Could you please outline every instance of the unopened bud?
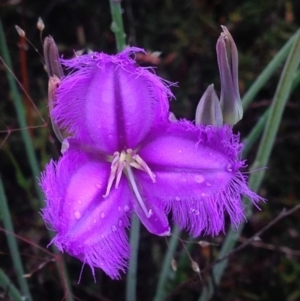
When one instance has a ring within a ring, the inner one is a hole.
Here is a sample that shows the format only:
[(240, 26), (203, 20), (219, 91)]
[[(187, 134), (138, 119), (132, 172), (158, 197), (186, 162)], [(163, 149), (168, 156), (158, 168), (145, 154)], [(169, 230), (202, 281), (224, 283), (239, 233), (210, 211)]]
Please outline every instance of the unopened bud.
[(45, 26), (43, 21), (41, 17), (39, 17), (38, 20), (37, 24), (37, 28), (42, 32), (44, 30)]
[(17, 25), (15, 25), (15, 28), (17, 32), (19, 35), (20, 36), (24, 38), (25, 38), (26, 35), (24, 30), (22, 29)]
[(196, 110), (195, 123), (196, 125), (203, 124), (208, 125), (212, 125), (217, 127), (221, 127), (223, 124), (223, 119), (219, 100), (214, 88), (213, 84), (207, 88), (200, 100)]
[(235, 125), (238, 121), (242, 119), (243, 115), (243, 110), (239, 92), (238, 77), (238, 54), (236, 46), (234, 41), (231, 35), (226, 27), (222, 25), (223, 32), (217, 42), (217, 46), (216, 46), (219, 69), (221, 82), (221, 90), (220, 103), (223, 115), (223, 122), (231, 125)]
[(47, 71), (49, 77), (51, 77), (55, 76), (59, 79), (63, 76), (63, 72), (60, 61), (59, 60), (59, 56), (58, 49), (55, 42), (53, 38), (49, 36), (44, 39), (44, 46), (43, 44), (44, 55)]

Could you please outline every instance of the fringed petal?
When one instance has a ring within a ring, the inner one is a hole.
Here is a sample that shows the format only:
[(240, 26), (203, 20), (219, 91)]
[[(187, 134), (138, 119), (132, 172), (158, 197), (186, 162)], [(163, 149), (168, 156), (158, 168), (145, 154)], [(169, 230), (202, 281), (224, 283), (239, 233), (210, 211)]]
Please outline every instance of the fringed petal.
[(143, 50), (136, 48), (130, 48), (113, 57), (102, 53), (96, 53), (80, 56), (70, 60), (62, 60), (63, 65), (76, 70), (61, 80), (60, 86), (57, 91), (57, 99), (51, 116), (59, 126), (65, 128), (77, 138), (94, 145), (106, 152), (112, 153), (125, 148), (135, 148), (147, 135), (151, 127), (158, 122), (168, 119), (169, 99), (173, 96), (167, 83), (148, 70), (137, 66), (135, 61), (128, 55)]
[(175, 123), (171, 123), (164, 127), (162, 126), (155, 132), (149, 135), (144, 145), (138, 153), (146, 162), (156, 176), (156, 180), (154, 184), (145, 173), (139, 172), (139, 181), (151, 203), (163, 205), (167, 212), (171, 210), (174, 222), (182, 228), (187, 228), (192, 235), (209, 234), (216, 235), (224, 229), (224, 213), (228, 213), (233, 224), (238, 225), (245, 218), (244, 211), (244, 206), (241, 200), (241, 195), (245, 195), (255, 204), (262, 199), (254, 193), (247, 187), (246, 180), (239, 169), (245, 165), (239, 158), (239, 154), (242, 149), (242, 145), (239, 141), (239, 137), (233, 134), (229, 125), (218, 128), (210, 126), (200, 126), (196, 127), (187, 121), (180, 121)]
[(56, 165), (52, 162), (47, 166), (41, 180), (41, 185), (46, 196), (46, 206), (42, 211), (43, 217), (47, 224), (55, 230), (57, 234), (53, 241), (61, 251), (65, 251), (89, 265), (93, 271), (95, 267), (102, 268), (112, 279), (120, 277), (120, 271), (125, 271), (127, 267), (127, 260), (129, 256), (129, 247), (126, 230), (129, 225), (129, 220), (132, 210), (130, 199), (134, 198), (124, 178), (120, 180), (119, 189), (114, 189), (107, 198), (103, 198), (109, 174), (110, 164), (97, 161), (89, 155), (81, 152), (67, 151)]

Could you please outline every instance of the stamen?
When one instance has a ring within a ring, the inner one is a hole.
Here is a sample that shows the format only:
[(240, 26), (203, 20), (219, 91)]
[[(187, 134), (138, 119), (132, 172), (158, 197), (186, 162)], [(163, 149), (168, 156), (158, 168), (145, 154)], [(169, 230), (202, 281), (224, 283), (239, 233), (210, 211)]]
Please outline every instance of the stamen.
[(125, 164), (126, 164), (125, 157), (121, 155), (118, 163), (117, 174), (115, 186), (116, 190), (118, 188), (121, 177)]
[(111, 166), (111, 171), (109, 177), (107, 186), (105, 194), (103, 196), (104, 198), (108, 196), (110, 192), (113, 182), (116, 176), (116, 174), (118, 167), (118, 161), (120, 156), (119, 152), (115, 152), (113, 158), (113, 160)]
[[(124, 149), (121, 153), (116, 151), (110, 159), (111, 161), (111, 169), (105, 194), (102, 196), (106, 198), (109, 194), (114, 181), (115, 181), (115, 188), (118, 189), (122, 174), (124, 168), (130, 168), (130, 166), (143, 171), (147, 173), (153, 182), (155, 182), (155, 174), (151, 170), (144, 160), (131, 149), (127, 149), (126, 152)], [(145, 209), (147, 212), (147, 216), (149, 215), (148, 211)], [(141, 201), (143, 204), (142, 200)]]
[(136, 153), (133, 157), (133, 158), (138, 164), (141, 168), (141, 169), (147, 173), (148, 173), (148, 174), (153, 182), (155, 183), (156, 182), (155, 178), (156, 178), (155, 174), (153, 173), (145, 161), (137, 154)]
[(126, 172), (127, 176), (132, 188), (135, 195), (141, 208), (145, 214), (147, 218), (150, 218), (151, 214), (151, 210), (148, 211), (139, 192), (133, 173), (129, 165), (126, 165)]

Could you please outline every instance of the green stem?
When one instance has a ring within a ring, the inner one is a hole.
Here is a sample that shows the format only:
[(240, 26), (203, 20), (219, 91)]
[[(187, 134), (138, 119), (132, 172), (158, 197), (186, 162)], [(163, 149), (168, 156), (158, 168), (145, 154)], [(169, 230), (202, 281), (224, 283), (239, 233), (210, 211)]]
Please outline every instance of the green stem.
[(266, 83), (274, 73), (275, 71), (287, 56), (296, 38), (296, 34), (294, 34), (286, 43), (273, 59), (271, 61), (263, 71), (257, 78), (243, 97), (242, 100), (244, 112), (246, 110), (260, 90)]
[(136, 293), (137, 271), (137, 263), (138, 253), (140, 230), (140, 222), (137, 216), (135, 214), (132, 219), (130, 238), (131, 254), (129, 264), (129, 268), (127, 276), (126, 287), (126, 300), (129, 301), (136, 301)]
[(270, 109), (267, 109), (252, 129), (248, 136), (243, 140), (243, 142), (244, 146), (242, 155), (244, 159), (252, 148), (255, 142), (257, 141), (261, 134), (264, 128), (268, 118), (270, 111)]
[(12, 222), (11, 217), (6, 198), (2, 181), (1, 174), (0, 176), (0, 205), (1, 213), (5, 229), (7, 230), (6, 235), (8, 242), (10, 253), (11, 254), (14, 267), (18, 281), (20, 287), (23, 295), (26, 296), (26, 300), (32, 300), (32, 298), (26, 278), (22, 277), (25, 275), (21, 259), (18, 248), (17, 242), (14, 235), (13, 237), (14, 230)]
[(176, 225), (172, 231), (172, 235), (169, 241), (169, 244), (168, 249), (165, 255), (162, 268), (160, 274), (156, 291), (154, 299), (154, 301), (160, 301), (164, 299), (166, 294), (166, 291), (165, 286), (167, 281), (170, 274), (171, 261), (176, 248), (179, 241), (178, 237), (179, 237), (181, 231), (180, 230)]
[[(259, 147), (254, 164), (252, 166), (252, 170), (261, 167), (267, 166), (275, 140), (286, 103), (290, 95), (292, 88), (293, 79), (300, 62), (300, 58), (299, 54), (300, 50), (300, 33), (299, 29), (295, 36), (294, 43), (283, 70), (276, 90), (262, 138)], [(229, 254), (234, 247), (245, 224), (241, 224), (238, 230), (231, 228), (226, 238), (218, 257), (221, 258)], [(259, 171), (261, 172), (252, 173), (249, 179), (249, 186), (253, 191), (257, 192), (262, 182), (265, 170)], [(216, 284), (218, 285), (225, 269), (228, 263), (228, 260), (224, 260), (214, 266), (212, 273)], [(211, 279), (209, 281), (208, 286), (204, 288), (200, 297), (199, 301), (209, 300), (214, 292), (214, 288)], [(247, 215), (249, 218), (252, 214), (252, 209), (253, 205), (247, 200)]]
[[(4, 296), (4, 298), (6, 297), (11, 297), (9, 298), (15, 301), (24, 301), (24, 297), (21, 294), (6, 275), (2, 269), (0, 267), (0, 287), (2, 287)], [(6, 299), (2, 299), (4, 300)]]
[(121, 1), (115, 0), (110, 0), (110, 7), (112, 18), (111, 30), (113, 31), (116, 39), (117, 49), (119, 52), (123, 50), (126, 46), (125, 38), (126, 36), (124, 29), (122, 15)]

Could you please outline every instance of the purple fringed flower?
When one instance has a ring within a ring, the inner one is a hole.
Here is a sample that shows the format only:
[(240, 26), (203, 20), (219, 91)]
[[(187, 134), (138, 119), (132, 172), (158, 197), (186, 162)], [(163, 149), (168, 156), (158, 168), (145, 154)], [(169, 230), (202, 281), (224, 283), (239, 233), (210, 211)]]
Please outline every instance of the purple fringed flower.
[(43, 216), (49, 228), (53, 229), (57, 234), (53, 241), (61, 251), (65, 251), (89, 265), (94, 273), (95, 266), (101, 268), (112, 278), (119, 278), (119, 271), (125, 271), (129, 254), (129, 244), (125, 229), (129, 227), (131, 215), (135, 212), (149, 232), (161, 236), (171, 234), (167, 214), (171, 212), (174, 223), (187, 230), (193, 235), (208, 234), (215, 235), (224, 230), (225, 211), (229, 214), (232, 223), (237, 226), (245, 217), (240, 195), (248, 196), (255, 204), (260, 200), (259, 196), (249, 190), (240, 169), (245, 163), (239, 159), (242, 146), (238, 136), (233, 134), (230, 126), (194, 125), (187, 121), (179, 121), (169, 122), (168, 101), (172, 94), (164, 82), (151, 72), (136, 65), (128, 55), (140, 50), (133, 47), (115, 56), (95, 53), (62, 62), (68, 67), (77, 69), (70, 75), (63, 78), (56, 94), (56, 102), (51, 113), (54, 122), (61, 128), (65, 128), (73, 137), (67, 139), (68, 146), (58, 163), (50, 162), (42, 176), (41, 184), (46, 197), (46, 206), (43, 210)]

